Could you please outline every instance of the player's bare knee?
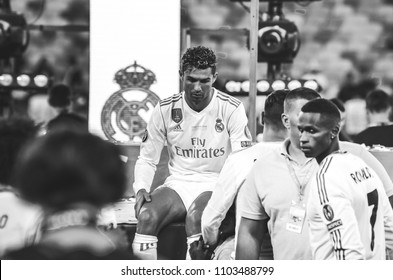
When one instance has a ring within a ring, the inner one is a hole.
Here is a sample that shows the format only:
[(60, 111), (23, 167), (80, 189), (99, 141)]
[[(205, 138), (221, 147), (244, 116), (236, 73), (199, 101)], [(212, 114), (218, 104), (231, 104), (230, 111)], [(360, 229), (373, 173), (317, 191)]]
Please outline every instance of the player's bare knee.
[(160, 218), (157, 212), (150, 208), (145, 208), (140, 212), (138, 217), (137, 232), (141, 234), (152, 235), (157, 235), (157, 230)]
[(200, 233), (201, 231), (201, 221), (202, 211), (198, 209), (192, 209), (194, 210), (190, 210), (187, 214), (185, 222), (185, 227), (187, 236), (189, 236)]

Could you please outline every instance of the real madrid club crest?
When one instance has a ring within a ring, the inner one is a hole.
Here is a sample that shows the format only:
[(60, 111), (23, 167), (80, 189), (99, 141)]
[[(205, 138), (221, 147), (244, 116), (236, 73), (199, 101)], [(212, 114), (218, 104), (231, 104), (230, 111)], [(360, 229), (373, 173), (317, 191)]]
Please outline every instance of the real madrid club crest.
[(101, 124), (104, 134), (110, 141), (117, 142), (140, 142), (147, 139), (147, 133), (146, 129), (148, 120), (151, 114), (151, 112), (159, 101), (159, 97), (149, 89), (152, 84), (156, 82), (155, 74), (151, 71), (136, 63), (136, 60), (134, 64), (127, 67), (116, 72), (114, 79), (120, 86), (120, 90), (112, 94), (106, 102), (102, 110), (101, 117)]
[(223, 131), (224, 131), (225, 126), (224, 125), (222, 122), (223, 121), (219, 118), (216, 119), (215, 130), (220, 133)]
[(182, 114), (182, 110), (179, 108), (175, 108), (173, 109), (172, 110), (172, 119), (174, 122), (179, 123), (183, 118)]

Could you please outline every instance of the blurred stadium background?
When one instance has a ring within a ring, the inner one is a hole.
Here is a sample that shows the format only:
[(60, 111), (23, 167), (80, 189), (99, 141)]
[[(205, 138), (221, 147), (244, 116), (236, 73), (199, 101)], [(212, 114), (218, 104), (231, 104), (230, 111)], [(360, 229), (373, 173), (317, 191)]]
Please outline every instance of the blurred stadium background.
[[(390, 93), (393, 83), (393, 0), (325, 0), (318, 2), (301, 1), (284, 3), (284, 13), (287, 19), (295, 22), (301, 34), (301, 48), (293, 64), (285, 65), (284, 69), (292, 78), (315, 77), (323, 88), (322, 95), (328, 98), (338, 97), (345, 101), (358, 97), (363, 98), (369, 90), (379, 85)], [(72, 87), (75, 94), (75, 108), (77, 112), (87, 115), (88, 106), (89, 78), (89, 0), (10, 0), (12, 10), (23, 14), (30, 25), (41, 26), (30, 31), (30, 43), (24, 54), (15, 61), (16, 72), (45, 73), (51, 77), (53, 83), (65, 83)], [(181, 0), (181, 19), (182, 29), (195, 29), (250, 28), (250, 20), (246, 2), (243, 6), (237, 2), (226, 0)], [(219, 53), (220, 58), (219, 70), (221, 82), (228, 79), (243, 80), (248, 79), (249, 71), (249, 54), (245, 38), (227, 38), (223, 39), (219, 36), (201, 32), (191, 35), (191, 45), (203, 44), (212, 47)], [(15, 108), (23, 115), (27, 111), (27, 101), (30, 95), (16, 92), (13, 96)], [(258, 79), (266, 77), (266, 65), (261, 62), (258, 66)], [(261, 3), (260, 11), (266, 10), (267, 4)], [(352, 133), (358, 132), (364, 124), (360, 124)], [(68, 29), (63, 26), (75, 27)], [(186, 47), (183, 43), (182, 50)]]

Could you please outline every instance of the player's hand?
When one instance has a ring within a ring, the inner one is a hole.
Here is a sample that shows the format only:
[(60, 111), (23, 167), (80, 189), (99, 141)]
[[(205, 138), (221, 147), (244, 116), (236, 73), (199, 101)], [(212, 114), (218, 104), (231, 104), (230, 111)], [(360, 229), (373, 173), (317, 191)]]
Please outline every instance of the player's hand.
[(214, 250), (209, 245), (205, 245), (205, 244), (202, 237), (197, 241), (194, 241), (194, 242), (190, 244), (190, 248), (189, 252), (192, 260), (210, 260), (212, 256)]
[(140, 189), (136, 195), (135, 211), (135, 215), (137, 219), (139, 215), (139, 212), (141, 208), (145, 202), (151, 202), (151, 198), (150, 193), (148, 193), (145, 189)]

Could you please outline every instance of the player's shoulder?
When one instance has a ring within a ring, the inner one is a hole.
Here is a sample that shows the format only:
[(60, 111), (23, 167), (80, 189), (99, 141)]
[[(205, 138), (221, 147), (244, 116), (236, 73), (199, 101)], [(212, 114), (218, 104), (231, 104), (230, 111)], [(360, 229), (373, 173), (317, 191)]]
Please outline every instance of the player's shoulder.
[(322, 175), (325, 174), (331, 174), (334, 176), (341, 173), (347, 173), (349, 169), (355, 168), (366, 165), (363, 160), (354, 154), (347, 151), (339, 151), (339, 152), (332, 154), (327, 157), (321, 162), (318, 174)]
[(180, 101), (183, 97), (182, 93), (177, 93), (167, 98), (160, 100), (159, 105), (160, 103), (160, 107), (170, 107), (174, 104)]
[(340, 150), (350, 152), (348, 153), (354, 154), (358, 154), (363, 152), (366, 151), (365, 145), (364, 147), (363, 145), (356, 143), (354, 143), (346, 141), (339, 141)]
[(256, 161), (267, 153), (269, 153), (273, 150), (280, 146), (280, 142), (261, 142), (246, 148), (232, 152), (228, 159), (231, 158), (231, 160), (240, 162), (246, 160), (251, 159), (255, 161)]
[(234, 109), (240, 106), (241, 102), (240, 100), (230, 95), (215, 89), (216, 93), (216, 97), (219, 103), (220, 103), (224, 106), (233, 107)]

